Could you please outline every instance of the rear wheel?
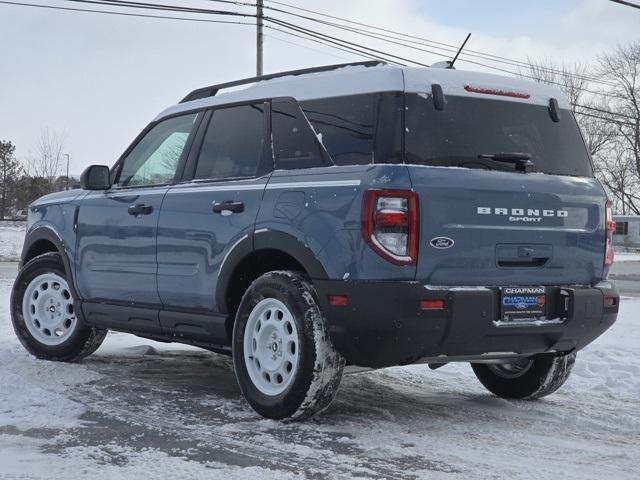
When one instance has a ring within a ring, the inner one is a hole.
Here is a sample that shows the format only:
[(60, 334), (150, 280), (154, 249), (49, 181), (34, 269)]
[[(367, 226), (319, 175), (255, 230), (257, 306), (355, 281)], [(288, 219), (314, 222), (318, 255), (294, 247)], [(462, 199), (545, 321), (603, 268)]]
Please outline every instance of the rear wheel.
[(532, 400), (544, 397), (558, 390), (568, 378), (575, 362), (576, 354), (572, 353), (564, 356), (551, 356), (532, 359), (517, 359), (510, 363), (492, 364), (472, 364), (473, 371), (482, 384), (490, 391), (499, 397), (514, 399), (527, 399)]
[(12, 291), (11, 302), (12, 323), (16, 334), (24, 347), (36, 357), (49, 360), (68, 361), (78, 360), (94, 352), (102, 343), (108, 331), (83, 325), (76, 315), (73, 296), (60, 255), (56, 253), (47, 253), (34, 258), (21, 269), (17, 277)]
[(233, 335), (233, 358), (236, 375), (243, 394), (253, 409), (266, 418), (302, 420), (318, 413), (328, 406), (335, 396), (342, 376), (344, 360), (334, 349), (330, 341), (324, 318), (320, 310), (313, 287), (303, 276), (295, 272), (268, 272), (253, 282), (243, 297), (236, 318)]

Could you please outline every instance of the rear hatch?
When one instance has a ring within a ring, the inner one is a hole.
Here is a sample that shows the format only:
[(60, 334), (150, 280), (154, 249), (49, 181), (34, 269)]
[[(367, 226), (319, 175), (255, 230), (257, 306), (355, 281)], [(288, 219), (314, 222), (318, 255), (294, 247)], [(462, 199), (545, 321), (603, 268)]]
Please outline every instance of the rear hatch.
[(444, 110), (435, 110), (431, 96), (407, 93), (405, 121), (406, 128), (405, 151), (411, 181), (420, 201), (420, 243), (416, 278), (428, 285), (471, 285), (494, 286), (521, 285), (591, 285), (603, 278), (605, 246), (604, 218), (606, 197), (603, 188), (593, 176), (592, 166), (574, 117), (569, 110), (559, 110), (560, 121), (554, 121), (548, 106), (518, 101), (468, 96), (448, 96)]

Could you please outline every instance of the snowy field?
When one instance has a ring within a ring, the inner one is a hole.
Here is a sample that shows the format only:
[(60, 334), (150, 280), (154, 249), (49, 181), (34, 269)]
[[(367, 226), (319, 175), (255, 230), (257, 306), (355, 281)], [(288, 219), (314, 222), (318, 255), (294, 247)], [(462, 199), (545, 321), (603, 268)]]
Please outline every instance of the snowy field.
[(299, 478), (490, 479), (637, 479), (640, 455), (640, 298), (624, 298), (620, 321), (598, 341), (579, 354), (572, 378), (560, 392), (539, 402), (509, 401), (490, 396), (478, 383), (467, 364), (447, 366), (435, 372), (422, 365), (346, 376), (335, 403), (320, 417), (303, 424), (288, 424), (258, 418), (241, 398), (229, 359), (197, 349), (158, 344), (124, 334), (110, 334), (103, 348), (80, 364), (58, 364), (34, 360), (23, 351), (12, 331), (7, 307), (16, 264), (0, 264), (0, 479), (143, 479), (154, 478), (295, 479)]
[(26, 222), (8, 222), (2, 221), (0, 224), (0, 261), (15, 261), (19, 260), (25, 235)]

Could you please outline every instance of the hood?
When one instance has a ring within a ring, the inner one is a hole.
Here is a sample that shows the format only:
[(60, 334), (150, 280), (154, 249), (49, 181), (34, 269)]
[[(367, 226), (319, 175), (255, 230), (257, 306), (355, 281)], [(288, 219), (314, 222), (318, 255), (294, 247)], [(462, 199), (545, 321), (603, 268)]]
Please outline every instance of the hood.
[(56, 192), (49, 194), (43, 196), (31, 203), (30, 208), (39, 206), (55, 204), (61, 204), (68, 203), (74, 200), (87, 191), (80, 189)]

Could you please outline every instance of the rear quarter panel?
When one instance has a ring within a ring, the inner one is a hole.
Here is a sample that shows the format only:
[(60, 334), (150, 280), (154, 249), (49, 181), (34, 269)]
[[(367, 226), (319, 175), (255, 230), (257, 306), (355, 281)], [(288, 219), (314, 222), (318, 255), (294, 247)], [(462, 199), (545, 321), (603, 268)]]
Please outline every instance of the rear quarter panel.
[(339, 166), (301, 170), (276, 170), (269, 181), (256, 224), (255, 236), (270, 231), (279, 231), (294, 237), (317, 258), (322, 265), (329, 279), (358, 280), (388, 279), (413, 280), (415, 276), (415, 266), (404, 267), (393, 265), (382, 258), (367, 246), (363, 240), (361, 230), (361, 212), (363, 192), (369, 188), (394, 189), (410, 189), (410, 181), (406, 168), (401, 165), (365, 165), (361, 166)]

